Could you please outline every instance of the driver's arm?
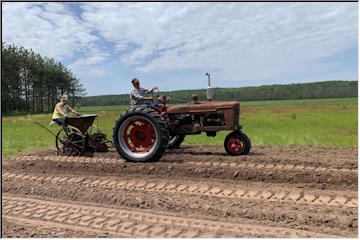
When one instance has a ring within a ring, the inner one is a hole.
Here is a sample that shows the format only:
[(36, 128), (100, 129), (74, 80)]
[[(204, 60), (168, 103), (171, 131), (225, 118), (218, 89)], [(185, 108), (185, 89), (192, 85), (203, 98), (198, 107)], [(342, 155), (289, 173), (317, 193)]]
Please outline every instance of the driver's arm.
[(158, 88), (155, 86), (153, 86), (153, 87), (145, 90), (145, 92), (149, 93), (154, 91), (154, 89)]
[(131, 91), (131, 95), (134, 100), (144, 99), (144, 97), (140, 95), (137, 91)]

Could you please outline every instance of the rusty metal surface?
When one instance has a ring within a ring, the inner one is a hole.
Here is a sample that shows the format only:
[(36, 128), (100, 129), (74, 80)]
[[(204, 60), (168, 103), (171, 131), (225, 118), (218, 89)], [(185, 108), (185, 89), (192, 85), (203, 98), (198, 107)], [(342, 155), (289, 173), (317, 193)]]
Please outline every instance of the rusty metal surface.
[[(182, 124), (179, 120), (172, 121), (168, 121), (170, 133), (175, 135), (180, 133), (183, 134), (198, 134), (202, 132), (215, 132), (225, 130), (237, 130), (239, 127), (239, 120), (240, 106), (237, 101), (232, 101), (228, 102), (224, 101), (213, 101), (209, 102), (201, 102), (185, 104), (169, 107), (167, 113), (174, 116), (184, 114), (192, 115), (193, 123)], [(218, 119), (221, 123), (212, 125), (205, 121), (209, 118), (213, 119)], [(215, 115), (218, 114), (219, 116)]]
[(215, 112), (219, 110), (230, 109), (239, 109), (239, 102), (235, 101), (227, 101), (229, 102), (221, 101), (210, 101), (212, 102), (205, 101), (207, 102), (203, 102), (184, 104), (180, 105), (172, 106), (167, 109), (167, 113), (170, 114), (185, 114), (189, 113), (193, 114), (194, 113)]
[(68, 124), (77, 128), (84, 134), (87, 132), (88, 128), (92, 125), (94, 121), (97, 116), (97, 114), (88, 114), (90, 115), (75, 116), (67, 117), (66, 120)]

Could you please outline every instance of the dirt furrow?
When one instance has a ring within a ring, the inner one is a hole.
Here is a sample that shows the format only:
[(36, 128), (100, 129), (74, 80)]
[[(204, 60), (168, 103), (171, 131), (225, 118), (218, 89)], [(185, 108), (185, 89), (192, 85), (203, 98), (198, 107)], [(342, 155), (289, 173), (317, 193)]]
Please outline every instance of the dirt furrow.
[(239, 163), (235, 164), (226, 162), (217, 164), (203, 162), (200, 164), (193, 161), (189, 164), (185, 162), (180, 163), (176, 162), (140, 163), (130, 163), (120, 160), (95, 157), (91, 158), (87, 157), (70, 157), (48, 156), (25, 156), (21, 157), (17, 157), (3, 164), (4, 171), (15, 171), (31, 173), (57, 173), (83, 175), (96, 175), (94, 174), (107, 175), (132, 176), (135, 178), (141, 178), (144, 176), (149, 176), (174, 179), (175, 178), (210, 179), (221, 181), (241, 181), (271, 183), (280, 183), (297, 184), (307, 188), (338, 190), (346, 189), (355, 191), (357, 188), (357, 173), (352, 171), (346, 171), (346, 169), (340, 169), (315, 168), (298, 165), (283, 165), (247, 164)]
[[(335, 168), (330, 167), (326, 166), (316, 166), (296, 164), (272, 164), (262, 163), (240, 162), (214, 161), (186, 161), (180, 163), (176, 160), (170, 162), (166, 161), (163, 163), (170, 163), (176, 165), (185, 164), (202, 167), (229, 168), (236, 170), (237, 168), (277, 170), (294, 170), (315, 172), (344, 173), (348, 173), (357, 174), (357, 169)], [(122, 159), (98, 157), (84, 157), (62, 156), (47, 156), (43, 157), (41, 156), (32, 155), (28, 156), (18, 156), (11, 159), (14, 161), (24, 160), (28, 160), (32, 161), (41, 160), (61, 162), (75, 162), (82, 163), (123, 164), (125, 161)], [(214, 157), (208, 156), (212, 158)]]
[[(187, 153), (182, 153), (176, 154), (171, 152), (167, 152), (162, 159), (162, 162), (205, 162), (208, 164), (214, 163), (217, 164), (217, 162), (232, 164), (242, 163), (243, 164), (256, 164), (275, 165), (297, 165), (314, 168), (321, 168), (318, 170), (323, 171), (322, 168), (331, 169), (357, 170), (357, 165), (355, 159), (349, 162), (346, 158), (342, 163), (341, 161), (335, 162), (317, 161), (314, 158), (313, 161), (303, 161), (300, 159), (293, 159), (289, 158), (268, 156), (264, 155), (258, 156), (254, 155), (238, 156), (231, 156), (215, 155), (211, 154), (207, 155), (202, 155)], [(102, 156), (108, 158), (118, 158), (118, 156)]]
[[(289, 146), (270, 145), (258, 146), (254, 146), (249, 155), (243, 156), (230, 156), (225, 153), (223, 146), (215, 145), (182, 145), (180, 149), (167, 150), (160, 162), (186, 162), (190, 161), (219, 162), (237, 163), (240, 162), (245, 163), (268, 164), (288, 164), (339, 169), (346, 169), (357, 170), (357, 148), (331, 147)], [(46, 149), (48, 150), (29, 151), (26, 153), (21, 154), (21, 156), (33, 155), (42, 156), (56, 156), (55, 151)], [(114, 148), (110, 148), (108, 153), (95, 153), (94, 157), (119, 159), (119, 155)]]
[[(101, 237), (109, 237), (109, 232), (78, 226), (73, 226), (69, 228), (68, 224), (63, 224), (56, 222), (52, 222), (19, 217), (7, 216), (3, 219), (4, 224), (7, 228), (4, 230), (3, 235), (4, 238), (24, 238), (25, 236), (28, 238), (54, 238), (58, 237), (63, 238), (78, 238), (86, 236), (90, 238)], [(129, 237), (129, 235), (113, 234), (113, 237)]]
[(357, 208), (358, 204), (358, 199), (344, 194), (340, 195), (320, 194), (315, 194), (304, 191), (292, 190), (272, 190), (257, 189), (253, 187), (237, 185), (231, 188), (230, 187), (226, 188), (221, 186), (213, 186), (208, 184), (188, 183), (179, 183), (175, 181), (163, 180), (153, 181), (155, 180), (114, 180), (107, 177), (97, 177), (96, 179), (92, 179), (84, 177), (71, 177), (55, 175), (55, 176), (42, 175), (20, 174), (7, 172), (2, 175), (4, 180), (21, 180), (41, 182), (69, 184), (77, 184), (85, 186), (129, 190), (134, 190), (151, 191), (171, 193), (194, 194), (202, 196), (221, 197), (225, 198), (246, 199), (280, 202), (294, 203), (299, 204), (321, 205), (342, 206), (346, 207)]
[[(226, 221), (237, 222), (245, 224), (252, 224), (300, 229), (312, 232), (314, 232), (352, 237), (357, 234), (357, 208), (352, 208), (340, 206), (322, 205), (294, 204), (294, 202), (280, 202), (257, 200), (246, 198), (241, 199), (235, 198), (229, 198), (192, 194), (184, 194), (180, 192), (158, 191), (148, 191), (133, 189), (130, 190), (98, 187), (92, 186), (85, 186), (80, 184), (36, 182), (34, 181), (13, 179), (3, 181), (2, 186), (3, 192), (7, 194), (13, 194), (23, 197), (27, 197), (32, 196), (39, 199), (49, 198), (61, 201), (77, 201), (98, 204), (104, 207), (122, 208), (127, 207), (133, 209), (144, 209), (154, 212), (159, 212), (163, 211), (176, 214), (178, 216), (191, 217), (195, 219), (202, 218), (217, 221)], [(265, 188), (272, 189), (272, 185)], [(112, 178), (108, 180), (117, 180)]]
[[(318, 146), (282, 145), (258, 145), (252, 147), (251, 151), (248, 156), (250, 158), (262, 158), (267, 156), (277, 158), (286, 158), (290, 160), (309, 161), (313, 161), (315, 158), (317, 162), (334, 162), (343, 161), (344, 159), (349, 160), (353, 159), (355, 161), (354, 157), (356, 157), (358, 153), (358, 149), (353, 147), (324, 147)], [(193, 144), (189, 145), (185, 144), (181, 145), (180, 149), (174, 149), (170, 151), (167, 151), (167, 153), (172, 154), (178, 154), (205, 155), (227, 156), (222, 145), (197, 144)]]
[[(334, 147), (302, 146), (292, 145), (288, 146), (272, 145), (254, 146), (249, 155), (245, 156), (230, 157), (225, 152), (223, 146), (219, 145), (182, 145), (180, 149), (175, 149), (166, 152), (164, 159), (172, 160), (174, 158), (178, 160), (183, 160), (210, 161), (219, 160), (248, 162), (261, 163), (266, 163), (299, 164), (314, 166), (320, 165), (329, 167), (357, 169), (357, 148), (339, 147)], [(116, 157), (116, 153), (108, 153), (109, 156)]]
[(91, 157), (58, 157), (53, 150), (47, 150), (28, 152), (2, 162), (2, 193), (6, 195), (3, 199), (3, 236), (40, 237), (60, 236), (113, 237), (251, 237), (320, 237), (329, 236), (356, 237), (358, 233), (358, 194), (357, 148), (338, 148), (291, 146), (255, 146), (249, 155), (233, 157), (226, 155), (222, 146), (184, 145), (180, 149), (168, 150), (160, 162), (146, 163), (134, 163), (126, 162), (112, 149), (106, 153), (96, 153)]
[(41, 224), (47, 225), (51, 224), (59, 227), (76, 230), (83, 230), (98, 231), (103, 233), (109, 232), (111, 236), (154, 237), (245, 237), (333, 237), (333, 236), (300, 230), (292, 229), (235, 223), (179, 217), (172, 216), (164, 214), (158, 214), (150, 213), (134, 210), (107, 208), (87, 205), (78, 203), (66, 203), (55, 201), (31, 199), (5, 195), (3, 198), (3, 214), (5, 219), (8, 217), (13, 220), (19, 219), (19, 221), (30, 220), (35, 220), (34, 225)]

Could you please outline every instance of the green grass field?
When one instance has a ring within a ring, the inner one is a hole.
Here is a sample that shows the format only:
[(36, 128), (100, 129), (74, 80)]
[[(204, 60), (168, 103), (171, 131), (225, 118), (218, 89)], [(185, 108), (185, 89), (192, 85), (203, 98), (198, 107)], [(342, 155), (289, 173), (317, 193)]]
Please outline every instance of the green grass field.
[[(348, 98), (344, 99), (289, 100), (240, 102), (240, 123), (243, 127), (244, 132), (250, 137), (253, 145), (270, 144), (281, 144), (286, 145), (291, 144), (325, 146), (346, 146), (355, 147), (358, 143), (358, 102), (357, 98)], [(52, 114), (36, 114), (30, 115), (2, 116), (2, 149), (4, 157), (9, 157), (24, 150), (44, 148), (55, 148), (55, 141), (54, 137), (43, 129), (32, 122), (37, 121), (48, 126)], [(99, 114), (98, 123), (102, 131), (106, 133), (109, 139), (111, 139), (113, 123), (120, 113), (125, 110), (128, 106), (98, 106), (96, 107), (82, 107), (78, 110), (82, 113), (94, 113)], [(224, 139), (228, 132), (218, 132), (217, 137), (206, 137), (205, 134), (185, 137), (185, 143), (191, 143), (218, 144), (223, 144)], [(59, 127), (55, 126), (50, 128), (54, 133), (58, 131)]]

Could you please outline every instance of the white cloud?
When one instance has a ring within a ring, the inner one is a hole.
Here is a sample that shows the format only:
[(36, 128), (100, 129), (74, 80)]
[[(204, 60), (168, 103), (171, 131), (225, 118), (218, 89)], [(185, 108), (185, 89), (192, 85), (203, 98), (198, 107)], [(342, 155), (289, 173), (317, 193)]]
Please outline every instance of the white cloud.
[(134, 44), (139, 47), (121, 56), (123, 63), (136, 65), (138, 71), (147, 73), (155, 71), (195, 68), (204, 70), (211, 69), (221, 69), (227, 72), (239, 69), (268, 69), (273, 68), (273, 73), (280, 72), (277, 66), (286, 64), (290, 67), (296, 66), (296, 62), (304, 62), (308, 63), (336, 53), (355, 45), (357, 40), (357, 15), (356, 4), (350, 3), (228, 3), (136, 3), (129, 4), (121, 3), (112, 3), (100, 4), (88, 3), (81, 6), (84, 8), (83, 19), (95, 27), (105, 39), (112, 42), (122, 50), (126, 44)]
[(3, 3), (3, 41), (29, 48), (60, 61), (66, 59), (71, 62), (69, 66), (75, 74), (85, 78), (99, 78), (111, 71), (114, 75), (117, 70), (103, 67), (107, 60), (119, 60), (117, 65), (122, 65), (142, 76), (175, 70), (191, 70), (217, 72), (224, 79), (235, 82), (240, 78), (247, 80), (249, 85), (253, 81), (280, 78), (285, 74), (304, 73), (308, 71), (316, 71), (329, 67), (321, 63), (323, 58), (333, 56), (344, 50), (357, 47), (357, 3), (145, 3), (67, 3), (8, 3)]
[(72, 57), (76, 52), (87, 51), (90, 44), (98, 38), (91, 34), (91, 29), (79, 19), (71, 14), (70, 10), (66, 8), (64, 4), (60, 3), (20, 3), (8, 2), (3, 4), (3, 41), (16, 44), (27, 48), (31, 48), (40, 53), (49, 57), (54, 57), (57, 61), (65, 57)]
[(72, 71), (76, 72), (79, 76), (79, 77), (88, 78), (93, 78), (102, 77), (106, 75), (106, 71), (104, 67), (100, 66), (98, 66), (111, 56), (108, 53), (101, 51), (94, 47), (89, 49), (88, 53), (85, 54), (85, 56), (79, 59), (73, 63), (69, 65), (69, 67)]

